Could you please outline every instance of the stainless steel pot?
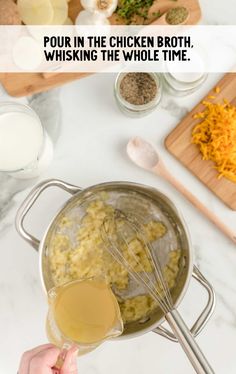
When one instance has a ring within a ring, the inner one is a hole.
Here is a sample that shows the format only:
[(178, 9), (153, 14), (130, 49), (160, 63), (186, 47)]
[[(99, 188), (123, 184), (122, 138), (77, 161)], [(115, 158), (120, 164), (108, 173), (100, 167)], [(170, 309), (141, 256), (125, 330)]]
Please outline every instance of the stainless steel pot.
[[(156, 189), (146, 186), (138, 184), (126, 182), (117, 182), (105, 183), (93, 186), (83, 190), (79, 187), (67, 183), (59, 180), (51, 179), (53, 180), (47, 180), (41, 183), (34, 188), (22, 204), (18, 211), (16, 218), (16, 228), (19, 234), (34, 248), (39, 252), (39, 259), (40, 275), (44, 291), (47, 292), (53, 285), (52, 279), (50, 273), (48, 257), (48, 241), (61, 216), (72, 206), (88, 195), (95, 192), (116, 190), (121, 191), (125, 190), (134, 191), (143, 196), (149, 198), (164, 209), (165, 214), (172, 220), (177, 229), (180, 243), (183, 252), (182, 270), (177, 283), (178, 283), (173, 292), (173, 299), (176, 308), (183, 298), (189, 284), (191, 277), (201, 284), (207, 292), (208, 296), (207, 304), (191, 328), (191, 332), (194, 338), (198, 335), (207, 323), (213, 312), (215, 304), (215, 294), (213, 288), (201, 273), (197, 267), (193, 265), (193, 253), (188, 232), (179, 213), (171, 201)], [(25, 229), (24, 224), (25, 217), (42, 192), (50, 187), (58, 187), (68, 192), (72, 197), (61, 207), (59, 211), (51, 221), (41, 241), (36, 238)], [(158, 309), (149, 319), (142, 322), (135, 322), (126, 326), (125, 330), (120, 339), (133, 337), (152, 331), (172, 341), (177, 342), (177, 340), (173, 333), (162, 326), (164, 319), (162, 311)]]

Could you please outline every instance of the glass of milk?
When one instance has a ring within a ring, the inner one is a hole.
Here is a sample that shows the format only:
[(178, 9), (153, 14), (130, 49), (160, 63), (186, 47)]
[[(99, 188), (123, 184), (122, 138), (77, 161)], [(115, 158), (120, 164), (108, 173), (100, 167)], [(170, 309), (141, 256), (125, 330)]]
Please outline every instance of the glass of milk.
[(5, 172), (16, 178), (26, 179), (38, 177), (48, 166), (52, 160), (53, 156), (53, 146), (51, 141), (43, 127), (38, 115), (29, 107), (25, 105), (11, 102), (0, 103), (0, 172)]
[(167, 89), (172, 95), (179, 96), (184, 96), (192, 93), (196, 91), (205, 81), (207, 77), (207, 69), (208, 63), (207, 57), (203, 49), (200, 48), (189, 51), (189, 56), (191, 60), (187, 65), (182, 63), (182, 61), (172, 62), (167, 62), (166, 67), (167, 71), (163, 74), (164, 80), (165, 85)]

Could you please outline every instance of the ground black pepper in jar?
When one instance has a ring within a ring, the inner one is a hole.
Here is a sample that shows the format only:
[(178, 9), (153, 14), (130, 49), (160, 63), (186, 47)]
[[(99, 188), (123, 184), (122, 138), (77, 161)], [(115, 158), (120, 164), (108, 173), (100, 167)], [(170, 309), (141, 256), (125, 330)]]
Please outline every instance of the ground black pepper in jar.
[(120, 85), (120, 93), (123, 98), (130, 103), (136, 105), (141, 105), (146, 104), (154, 99), (157, 93), (158, 88), (155, 80), (150, 74), (146, 73), (127, 73), (122, 79)]
[(115, 84), (115, 95), (119, 108), (125, 113), (132, 116), (140, 116), (145, 115), (149, 113), (154, 110), (160, 101), (162, 92), (162, 86), (160, 78), (158, 74), (152, 73), (135, 72), (129, 73), (131, 72), (126, 73), (122, 72), (123, 73), (118, 74)]

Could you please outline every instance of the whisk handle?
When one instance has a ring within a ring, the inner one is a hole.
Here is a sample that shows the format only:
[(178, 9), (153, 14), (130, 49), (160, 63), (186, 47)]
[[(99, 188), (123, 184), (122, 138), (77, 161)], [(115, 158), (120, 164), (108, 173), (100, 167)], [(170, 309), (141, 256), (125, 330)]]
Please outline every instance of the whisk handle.
[(171, 328), (186, 354), (190, 361), (197, 374), (214, 374), (214, 372), (200, 348), (194, 339), (189, 329), (185, 323), (181, 316), (177, 310), (173, 309), (165, 315), (165, 317)]

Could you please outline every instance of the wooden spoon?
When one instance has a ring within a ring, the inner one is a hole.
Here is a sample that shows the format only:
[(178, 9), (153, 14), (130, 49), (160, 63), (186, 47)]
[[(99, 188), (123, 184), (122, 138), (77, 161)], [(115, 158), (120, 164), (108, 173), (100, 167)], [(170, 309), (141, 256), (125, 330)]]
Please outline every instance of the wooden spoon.
[[(201, 11), (200, 6), (198, 0), (177, 0), (179, 1), (175, 3), (175, 2), (168, 0), (157, 1), (159, 0), (155, 1), (154, 1), (152, 6), (150, 7), (149, 12), (149, 16), (151, 23), (151, 25), (169, 25), (166, 21), (166, 15), (170, 9), (172, 9), (178, 7), (185, 7), (189, 11), (189, 15), (188, 17), (183, 24), (186, 25), (191, 25), (196, 24), (200, 21), (201, 17)], [(154, 13), (158, 13), (159, 12), (159, 10), (162, 15), (161, 17), (155, 19), (153, 16)]]
[[(156, 25), (163, 26), (161, 25), (165, 26), (170, 25), (166, 20), (166, 18), (168, 14), (168, 12), (172, 9), (174, 8), (172, 8), (170, 9), (164, 13), (158, 18), (151, 23), (151, 25)], [(190, 17), (190, 13), (188, 13), (188, 15), (186, 19), (185, 18), (184, 22), (176, 24), (175, 26), (179, 26), (188, 24), (189, 19)], [(188, 10), (187, 7), (186, 9)]]
[(177, 180), (173, 176), (166, 168), (163, 163), (153, 146), (141, 138), (135, 137), (130, 140), (127, 145), (127, 153), (129, 157), (136, 165), (153, 173), (160, 176), (166, 180), (170, 183), (181, 193), (199, 210), (213, 223), (228, 237), (236, 244), (236, 234), (232, 231), (213, 213), (209, 210), (188, 190)]

